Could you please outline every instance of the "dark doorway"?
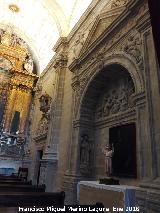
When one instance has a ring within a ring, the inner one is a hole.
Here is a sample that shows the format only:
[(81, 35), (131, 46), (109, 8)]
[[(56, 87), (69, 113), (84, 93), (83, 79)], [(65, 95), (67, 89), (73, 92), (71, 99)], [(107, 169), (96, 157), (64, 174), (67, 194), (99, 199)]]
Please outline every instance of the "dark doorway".
[(113, 172), (113, 176), (131, 178), (136, 178), (137, 174), (136, 157), (136, 127), (134, 123), (131, 124), (110, 128), (109, 133), (109, 141), (111, 146), (113, 143), (114, 149), (114, 154), (112, 160)]
[(37, 182), (37, 186), (39, 184), (40, 176), (41, 162), (43, 154), (43, 150), (38, 150), (37, 152), (37, 156), (38, 170)]
[(15, 111), (13, 119), (12, 118), (11, 128), (10, 132), (13, 134), (17, 134), (15, 133), (17, 132), (19, 128), (20, 118), (20, 112), (16, 111)]

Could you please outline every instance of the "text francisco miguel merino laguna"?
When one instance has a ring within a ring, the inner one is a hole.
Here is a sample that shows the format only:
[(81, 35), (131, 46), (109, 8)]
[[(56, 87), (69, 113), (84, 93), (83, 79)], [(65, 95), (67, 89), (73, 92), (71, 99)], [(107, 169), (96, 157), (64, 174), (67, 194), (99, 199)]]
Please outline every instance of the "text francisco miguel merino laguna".
[(116, 207), (110, 208), (100, 207), (100, 208), (93, 206), (88, 206), (90, 205), (85, 206), (81, 206), (79, 205), (77, 206), (64, 206), (60, 208), (54, 207), (55, 206), (41, 207), (35, 207), (37, 206), (29, 207), (19, 207), (18, 210), (19, 213), (26, 212), (49, 212), (47, 213), (52, 212), (84, 212), (111, 212), (109, 211), (116, 212), (124, 212), (125, 209), (125, 212), (139, 212), (139, 207), (132, 207), (120, 208)]

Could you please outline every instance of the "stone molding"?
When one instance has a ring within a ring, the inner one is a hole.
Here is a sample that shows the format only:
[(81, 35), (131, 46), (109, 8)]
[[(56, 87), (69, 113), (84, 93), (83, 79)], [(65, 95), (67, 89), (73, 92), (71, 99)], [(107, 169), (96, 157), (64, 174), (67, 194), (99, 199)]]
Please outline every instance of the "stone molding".
[[(114, 63), (117, 64), (121, 65), (128, 70), (131, 76), (134, 83), (135, 89), (136, 94), (140, 93), (144, 91), (144, 82), (138, 67), (129, 57), (125, 56), (125, 52), (124, 54), (120, 53), (115, 53), (103, 59), (103, 67), (106, 67)], [(79, 120), (80, 107), (84, 96), (89, 84), (94, 78), (102, 69), (102, 68), (98, 66), (100, 65), (95, 62), (95, 66), (88, 68), (88, 74), (87, 71), (84, 77), (84, 74), (80, 76), (77, 76), (73, 77), (72, 89), (73, 88), (75, 95), (74, 112), (75, 114), (74, 115), (76, 119), (78, 118)]]
[[(148, 6), (146, 2), (143, 3), (143, 6), (139, 0), (135, 1), (132, 1), (118, 17), (112, 22), (111, 27), (106, 27), (99, 37), (97, 37), (96, 32), (97, 27), (102, 23), (98, 20), (102, 20), (98, 17), (90, 31), (87, 37), (85, 35), (86, 38), (82, 43), (80, 42), (81, 47), (82, 45), (83, 42), (83, 47), (81, 51), (79, 51), (79, 54), (71, 64), (69, 64), (69, 69), (74, 72), (74, 70), (79, 69), (77, 68), (81, 67), (81, 61), (84, 65), (88, 59), (92, 60), (93, 54), (94, 56), (93, 50), (95, 53), (95, 49), (102, 48), (106, 49), (106, 51), (107, 51), (113, 47), (117, 42), (121, 43), (124, 38), (124, 37), (129, 31), (137, 26), (139, 19), (143, 19), (141, 18), (147, 13), (149, 17), (148, 8)], [(109, 40), (108, 41), (105, 46), (105, 48), (103, 44), (104, 40), (106, 41), (107, 38)], [(93, 40), (93, 37), (96, 37), (95, 42), (92, 43), (91, 40)], [(102, 14), (102, 16), (105, 20), (107, 23), (107, 18), (105, 19)], [(119, 28), (119, 32), (117, 32), (117, 28)], [(139, 9), (135, 9), (136, 6)], [(78, 50), (78, 45), (76, 47)], [(80, 31), (79, 34), (81, 34)], [(135, 15), (136, 12), (136, 17)]]
[[(139, 18), (142, 26), (142, 20), (145, 21), (149, 16), (147, 3), (145, 1), (142, 6), (141, 1), (136, 1), (131, 3), (126, 7), (124, 11), (114, 22), (112, 29), (106, 27), (105, 33), (97, 38), (95, 43), (93, 43), (93, 47), (88, 46), (98, 25), (95, 21), (95, 27), (92, 27), (92, 31), (90, 31), (89, 35), (84, 43), (83, 48), (83, 53), (81, 50), (79, 57), (72, 62), (69, 66), (69, 68), (74, 74), (72, 80), (72, 87), (75, 95), (74, 96), (75, 101), (74, 106), (75, 111), (74, 114), (75, 119), (78, 119), (79, 109), (77, 109), (81, 104), (82, 97), (85, 93), (87, 87), (96, 74), (108, 65), (112, 63), (118, 63), (123, 66), (129, 71), (135, 85), (136, 90), (136, 94), (143, 92), (145, 90), (144, 85), (144, 67), (143, 46), (143, 42), (137, 26)], [(113, 39), (109, 39), (110, 33), (114, 34)], [(121, 26), (121, 29), (115, 33), (115, 27), (119, 28)], [(130, 67), (125, 64), (130, 63)], [(124, 65), (122, 62), (125, 60)], [(130, 68), (132, 66), (132, 72)], [(137, 6), (138, 10), (135, 9)], [(124, 25), (124, 20), (126, 21)], [(123, 24), (123, 28), (121, 25)], [(136, 16), (134, 14), (135, 12)]]

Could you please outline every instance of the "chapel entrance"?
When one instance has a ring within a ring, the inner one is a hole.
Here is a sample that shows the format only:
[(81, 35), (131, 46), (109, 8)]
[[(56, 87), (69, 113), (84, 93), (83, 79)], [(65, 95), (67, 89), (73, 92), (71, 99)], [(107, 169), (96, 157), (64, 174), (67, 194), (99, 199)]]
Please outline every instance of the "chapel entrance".
[[(114, 145), (114, 155), (112, 158), (113, 173), (112, 175), (116, 177), (129, 178), (137, 178), (136, 147), (136, 114), (135, 95), (136, 93), (133, 79), (128, 70), (119, 64), (113, 64), (108, 66), (107, 66), (92, 79), (86, 91), (81, 104), (80, 113), (81, 125), (79, 133), (80, 143), (79, 158), (81, 175), (87, 176), (94, 174), (96, 178), (105, 174), (105, 157), (102, 151), (105, 146), (109, 143)], [(82, 150), (84, 144), (82, 139), (87, 134), (87, 147), (86, 156), (89, 156), (90, 162), (83, 162)], [(133, 123), (130, 123), (131, 119)]]
[(113, 172), (113, 176), (128, 178), (136, 178), (137, 176), (136, 156), (136, 128), (135, 123), (131, 123), (133, 124), (129, 124), (115, 127), (109, 129), (109, 142), (111, 146), (113, 143), (114, 149), (114, 155), (112, 159)]

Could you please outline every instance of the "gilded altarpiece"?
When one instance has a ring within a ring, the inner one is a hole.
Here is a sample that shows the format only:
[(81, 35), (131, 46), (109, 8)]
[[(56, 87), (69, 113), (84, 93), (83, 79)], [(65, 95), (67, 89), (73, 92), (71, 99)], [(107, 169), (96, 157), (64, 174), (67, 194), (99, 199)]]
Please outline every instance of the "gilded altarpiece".
[[(15, 138), (18, 143), (18, 138), (25, 140), (26, 135), (27, 131), (26, 124), (32, 98), (33, 89), (35, 85), (37, 78), (38, 78), (36, 74), (34, 74), (33, 65), (33, 61), (31, 55), (28, 50), (25, 42), (15, 34), (5, 31), (0, 29), (0, 119), (1, 129), (0, 127), (1, 133), (1, 147), (8, 143), (11, 145), (10, 142), (12, 141), (12, 145), (16, 145), (12, 138)], [(3, 153), (3, 157), (6, 153), (1, 152), (1, 156)], [(11, 136), (11, 139), (7, 138)]]

